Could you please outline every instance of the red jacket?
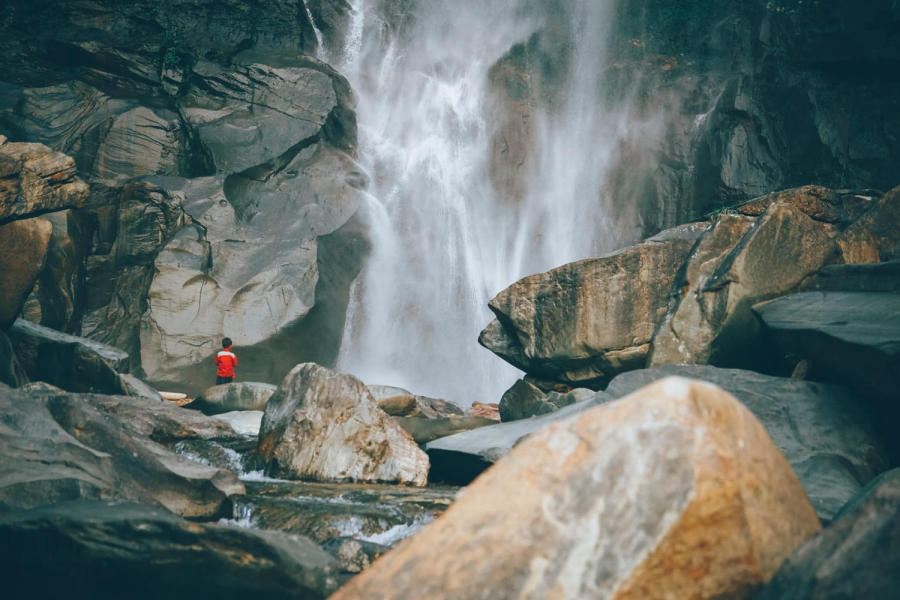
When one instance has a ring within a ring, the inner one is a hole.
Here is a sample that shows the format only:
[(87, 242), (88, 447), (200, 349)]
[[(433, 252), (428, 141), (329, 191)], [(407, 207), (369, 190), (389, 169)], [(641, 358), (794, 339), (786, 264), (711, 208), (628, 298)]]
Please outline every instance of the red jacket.
[(231, 346), (218, 352), (215, 358), (215, 363), (218, 369), (217, 372), (217, 376), (224, 377), (234, 377), (234, 369), (237, 365), (237, 357), (231, 350)]

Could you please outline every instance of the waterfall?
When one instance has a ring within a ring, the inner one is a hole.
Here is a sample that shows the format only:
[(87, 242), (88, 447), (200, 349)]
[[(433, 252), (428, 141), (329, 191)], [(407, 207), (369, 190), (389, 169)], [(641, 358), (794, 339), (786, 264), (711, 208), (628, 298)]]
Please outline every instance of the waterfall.
[[(361, 214), (371, 231), (373, 255), (354, 285), (338, 366), (369, 383), (397, 385), (421, 394), (446, 398), (466, 407), (473, 401), (495, 402), (521, 373), (477, 344), (478, 333), (493, 318), (486, 304), (496, 293), (523, 276), (615, 248), (634, 234), (633, 215), (611, 220), (604, 182), (621, 123), (620, 117), (603, 110), (599, 104), (606, 41), (610, 22), (610, 0), (570, 0), (558, 6), (536, 0), (457, 0), (355, 0), (345, 53), (336, 66), (347, 76), (357, 97), (360, 161), (372, 180)], [(574, 50), (569, 60), (569, 73), (560, 106), (535, 108), (535, 150), (525, 171), (525, 196), (512, 202), (490, 182), (491, 130), (497, 116), (488, 91), (489, 69), (511, 49), (553, 20), (560, 20)]]

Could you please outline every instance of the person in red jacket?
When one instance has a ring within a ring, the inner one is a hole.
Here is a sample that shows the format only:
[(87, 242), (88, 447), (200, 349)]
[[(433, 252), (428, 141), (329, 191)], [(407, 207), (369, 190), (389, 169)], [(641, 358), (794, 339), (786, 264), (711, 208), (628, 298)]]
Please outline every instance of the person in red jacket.
[(232, 340), (226, 336), (222, 341), (223, 350), (219, 351), (215, 358), (215, 364), (217, 367), (217, 372), (216, 385), (226, 384), (232, 382), (235, 375), (234, 370), (237, 365), (237, 358), (232, 349)]

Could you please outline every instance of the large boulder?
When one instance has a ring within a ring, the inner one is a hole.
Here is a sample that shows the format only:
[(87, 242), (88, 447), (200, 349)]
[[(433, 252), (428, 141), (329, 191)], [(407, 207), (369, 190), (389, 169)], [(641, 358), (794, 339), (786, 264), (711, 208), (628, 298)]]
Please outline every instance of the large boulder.
[(204, 412), (211, 414), (223, 413), (233, 411), (261, 411), (265, 409), (266, 404), (277, 388), (273, 385), (260, 382), (232, 382), (232, 383), (214, 386), (209, 388), (203, 393), (202, 402), (198, 403)]
[(794, 204), (782, 201), (770, 204), (756, 221), (749, 225), (739, 216), (720, 221), (704, 238), (689, 260), (682, 278), (673, 295), (675, 302), (656, 334), (650, 361), (652, 365), (670, 363), (716, 364), (722, 366), (760, 367), (766, 353), (757, 351), (760, 345), (760, 326), (750, 309), (753, 304), (797, 290), (807, 279), (828, 263), (839, 259), (839, 250), (831, 226), (814, 220)]
[(0, 431), (0, 444), (4, 458), (0, 476), (0, 514), (67, 500), (86, 499), (121, 499), (161, 506), (177, 514), (189, 517), (207, 518), (231, 514), (231, 496), (245, 492), (243, 486), (231, 472), (194, 463), (176, 454), (163, 445), (183, 439), (236, 437), (233, 431), (225, 424), (161, 402), (151, 406), (144, 400), (116, 397), (70, 394), (49, 388), (20, 391), (0, 388), (0, 412), (5, 415)]
[(699, 224), (688, 224), (662, 233), (641, 243), (603, 257), (574, 262), (547, 272), (526, 277), (499, 293), (488, 305), (498, 318), (482, 332), (479, 342), (515, 366), (539, 378), (560, 381), (584, 387), (602, 386), (618, 372), (644, 366), (655, 327), (664, 315), (670, 287), (680, 266), (704, 227)]
[(520, 379), (509, 389), (504, 393), (499, 404), (499, 410), (501, 421), (507, 422), (553, 412), (590, 396), (592, 392), (581, 387), (566, 393), (560, 393), (556, 391), (545, 392), (526, 379)]
[(428, 459), (406, 432), (384, 412), (379, 409), (367, 387), (354, 377), (338, 373), (312, 363), (304, 363), (291, 370), (267, 404), (259, 436), (258, 453), (266, 465), (265, 470), (270, 476), (330, 481), (391, 482), (425, 486), (428, 472)]
[(0, 270), (3, 274), (0, 284), (0, 327), (7, 328), (19, 315), (28, 295), (31, 291), (44, 264), (53, 226), (46, 220), (41, 218), (36, 218), (11, 222), (0, 226)]
[(418, 395), (398, 387), (379, 385), (368, 385), (369, 389), (380, 408), (390, 415), (396, 417), (434, 419), (463, 415), (463, 410), (450, 401)]
[(900, 584), (900, 570), (896, 569), (900, 561), (900, 469), (894, 469), (873, 480), (858, 496), (843, 509), (834, 523), (805, 542), (782, 565), (756, 600), (836, 600), (848, 598), (884, 599), (897, 597)]
[(620, 374), (610, 384), (606, 391), (614, 397), (622, 397), (661, 378), (674, 375), (708, 381), (720, 387), (742, 402), (763, 425), (775, 444), (788, 460), (822, 520), (828, 520), (869, 481), (890, 466), (888, 454), (872, 416), (857, 395), (844, 388), (815, 382), (769, 376), (743, 370), (694, 365), (668, 365)]
[(310, 540), (301, 536), (186, 521), (158, 508), (116, 501), (82, 501), (64, 503), (9, 515), (0, 520), (0, 544), (5, 549), (0, 571), (9, 582), (5, 591), (12, 597), (52, 598), (69, 595), (74, 590), (87, 593), (93, 598), (113, 599), (124, 596), (143, 599), (162, 598), (216, 597), (236, 600), (249, 597), (270, 598), (325, 599), (339, 584), (334, 559)]
[(873, 207), (842, 233), (838, 240), (846, 263), (869, 263), (900, 259), (900, 240), (898, 240), (897, 231), (900, 226), (900, 186), (882, 196)]
[(76, 178), (76, 165), (72, 158), (38, 143), (7, 142), (5, 137), (0, 136), (0, 224), (9, 220), (28, 218), (42, 213), (85, 206), (89, 191), (87, 184)]
[(477, 416), (449, 416), (436, 418), (416, 417), (394, 417), (394, 419), (413, 439), (419, 445), (425, 444), (433, 440), (487, 426), (494, 425), (496, 420)]
[[(797, 546), (821, 528), (817, 518), (789, 465), (751, 413), (732, 397), (711, 384), (670, 377), (621, 400), (547, 427), (529, 438), (467, 488), (443, 516), (338, 591), (334, 599), (394, 597), (441, 598), (601, 597), (606, 598), (750, 598)], [(503, 561), (490, 560), (497, 548), (503, 548)]]
[(70, 391), (81, 392), (96, 392), (113, 394), (128, 393), (120, 377), (120, 371), (127, 371), (129, 366), (129, 355), (118, 349), (96, 341), (63, 333), (19, 318), (10, 329), (10, 335), (20, 362), (31, 380), (46, 382)]
[(811, 360), (823, 375), (839, 380), (877, 396), (897, 399), (900, 395), (900, 293), (829, 291), (812, 291), (787, 296), (753, 306), (753, 310), (764, 323), (766, 332), (784, 352)]
[(511, 451), (520, 442), (530, 435), (551, 423), (569, 418), (612, 400), (612, 397), (604, 392), (594, 392), (591, 397), (553, 412), (511, 422), (497, 423), (484, 427), (450, 435), (430, 441), (424, 446), (431, 463), (430, 480), (459, 485), (467, 485), (480, 474)]

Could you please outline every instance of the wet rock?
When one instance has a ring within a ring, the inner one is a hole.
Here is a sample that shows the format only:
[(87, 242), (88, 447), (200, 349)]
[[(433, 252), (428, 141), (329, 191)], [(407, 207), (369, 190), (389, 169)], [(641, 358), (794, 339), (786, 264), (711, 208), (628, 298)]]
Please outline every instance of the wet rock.
[(30, 380), (47, 382), (66, 390), (78, 392), (127, 393), (118, 372), (127, 370), (130, 361), (127, 353), (102, 343), (56, 331), (19, 318), (9, 331), (15, 350)]
[(201, 409), (207, 414), (214, 414), (235, 411), (264, 411), (267, 402), (277, 388), (273, 385), (259, 382), (232, 382), (232, 383), (214, 386), (209, 388), (203, 393), (202, 400), (199, 404)]
[(414, 394), (403, 389), (390, 386), (368, 385), (369, 389), (381, 409), (391, 416), (398, 417), (434, 419), (464, 415), (463, 411), (453, 403), (442, 399), (431, 398)]
[(612, 400), (612, 396), (602, 392), (594, 392), (591, 397), (565, 407), (557, 411), (527, 419), (497, 424), (433, 440), (424, 446), (431, 462), (430, 481), (449, 483), (456, 485), (467, 485), (482, 472), (511, 451), (515, 446), (530, 435), (551, 423), (577, 415)]
[(756, 305), (752, 309), (763, 321), (767, 333), (783, 352), (805, 358), (819, 365), (819, 369), (831, 379), (839, 381), (881, 397), (892, 398), (900, 397), (900, 294), (883, 292), (861, 292), (825, 291), (794, 294)]
[[(532, 436), (471, 485), (443, 516), (338, 591), (334, 599), (370, 597), (467, 598), (480, 595), (501, 598), (535, 597), (582, 598), (750, 597), (801, 543), (821, 527), (789, 465), (748, 410), (714, 385), (670, 377), (623, 399), (550, 426)], [(504, 560), (487, 569), (474, 568), (496, 547), (504, 548)]]
[(35, 216), (41, 213), (85, 206), (89, 191), (87, 184), (76, 178), (76, 165), (72, 158), (38, 143), (8, 142), (0, 135), (0, 223), (13, 219), (21, 219)]
[(393, 482), (425, 486), (428, 470), (428, 458), (417, 446), (412, 438), (384, 412), (379, 409), (367, 387), (354, 377), (338, 373), (311, 363), (296, 366), (285, 378), (266, 406), (259, 438), (258, 452), (266, 465), (266, 473), (272, 476), (325, 481)]
[(749, 371), (696, 365), (669, 365), (621, 374), (612, 381), (606, 391), (614, 397), (622, 397), (661, 378), (675, 375), (711, 382), (735, 397), (749, 409), (765, 428), (771, 439), (788, 460), (821, 519), (827, 521), (868, 482), (890, 466), (888, 454), (877, 427), (877, 421), (857, 395), (845, 388), (809, 381), (767, 376)]
[(9, 582), (7, 589), (12, 596), (60, 597), (77, 590), (88, 591), (93, 598), (121, 598), (124, 589), (130, 597), (146, 599), (164, 597), (180, 598), (214, 596), (220, 598), (272, 597), (305, 599), (326, 598), (338, 585), (335, 560), (307, 538), (270, 531), (260, 531), (184, 521), (158, 508), (114, 501), (79, 501), (44, 507), (0, 518), (0, 539), (4, 548), (16, 548), (15, 552), (5, 553), (0, 571)]
[(876, 478), (841, 511), (834, 523), (805, 542), (784, 562), (770, 582), (757, 597), (758, 600), (837, 600), (841, 598), (896, 598), (900, 575), (896, 567), (900, 558), (900, 470), (894, 469)]
[(827, 291), (887, 292), (900, 292), (900, 260), (881, 263), (849, 264), (827, 266), (820, 270), (807, 283), (804, 290)]
[(688, 224), (660, 234), (639, 244), (600, 258), (579, 261), (539, 274), (524, 278), (498, 294), (488, 305), (498, 318), (480, 335), (479, 342), (515, 366), (536, 377), (589, 387), (605, 384), (616, 373), (644, 365), (655, 326), (665, 314), (668, 292), (680, 265), (703, 230), (700, 224)]
[(358, 573), (368, 568), (379, 557), (386, 553), (390, 548), (382, 545), (352, 538), (332, 538), (322, 546), (336, 558), (342, 570), (351, 573)]
[(8, 223), (0, 226), (0, 270), (3, 274), (0, 284), (0, 327), (7, 328), (18, 316), (44, 265), (47, 249), (51, 236), (52, 226), (46, 219), (35, 218)]
[(181, 439), (205, 436), (235, 436), (227, 425), (163, 403), (148, 404), (146, 400), (64, 393), (50, 389), (0, 392), (0, 406), (6, 418), (0, 433), (0, 443), (3, 447), (4, 467), (0, 482), (0, 512), (6, 513), (67, 500), (84, 499), (121, 499), (161, 506), (177, 514), (190, 517), (215, 517), (231, 511), (230, 496), (243, 493), (245, 489), (232, 473), (194, 463), (175, 454), (162, 445)]

